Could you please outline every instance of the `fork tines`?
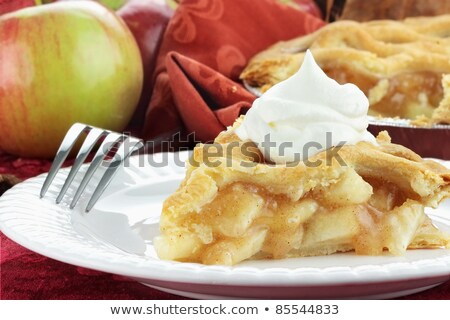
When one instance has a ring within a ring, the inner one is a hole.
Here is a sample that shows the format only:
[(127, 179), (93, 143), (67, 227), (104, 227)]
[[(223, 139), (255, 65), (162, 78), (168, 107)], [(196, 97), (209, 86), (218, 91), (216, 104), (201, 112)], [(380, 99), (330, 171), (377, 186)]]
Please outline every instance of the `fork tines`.
[(70, 205), (71, 210), (76, 205), (93, 175), (107, 155), (113, 157), (108, 163), (107, 168), (91, 197), (85, 209), (86, 212), (90, 211), (110, 183), (121, 164), (135, 151), (141, 149), (144, 145), (141, 139), (79, 123), (75, 123), (67, 132), (57, 152), (49, 172), (41, 189), (40, 198), (44, 197), (61, 166), (71, 151), (75, 144), (84, 133), (88, 133), (75, 159), (72, 167), (56, 199), (56, 203), (60, 203), (74, 179), (81, 166), (94, 148), (103, 139), (94, 156), (75, 193)]

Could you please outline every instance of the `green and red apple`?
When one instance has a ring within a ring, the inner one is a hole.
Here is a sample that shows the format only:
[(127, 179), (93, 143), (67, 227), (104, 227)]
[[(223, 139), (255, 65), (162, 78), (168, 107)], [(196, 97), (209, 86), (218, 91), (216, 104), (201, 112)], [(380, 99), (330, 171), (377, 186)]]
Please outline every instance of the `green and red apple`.
[(89, 1), (69, 1), (28, 8), (0, 16), (0, 149), (19, 156), (50, 158), (54, 155), (65, 133), (74, 122), (81, 122), (116, 131), (123, 130), (132, 116), (140, 96), (143, 80), (143, 70), (139, 49), (134, 38), (124, 22), (111, 11), (97, 3)]

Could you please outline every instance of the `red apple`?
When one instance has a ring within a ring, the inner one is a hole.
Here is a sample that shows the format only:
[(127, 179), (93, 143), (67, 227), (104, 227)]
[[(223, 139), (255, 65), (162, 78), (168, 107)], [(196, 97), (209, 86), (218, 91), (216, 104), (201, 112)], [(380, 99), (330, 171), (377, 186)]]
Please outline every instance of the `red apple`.
[(117, 13), (127, 24), (134, 36), (138, 44), (140, 50), (143, 63), (144, 73), (144, 86), (138, 108), (133, 119), (133, 125), (138, 127), (143, 123), (145, 111), (149, 103), (153, 85), (153, 74), (155, 67), (157, 55), (165, 30), (170, 19), (173, 14), (173, 10), (166, 5), (164, 0), (129, 0)]
[(24, 8), (41, 4), (41, 0), (0, 0), (0, 15), (4, 14)]
[(117, 131), (122, 131), (131, 118), (139, 99), (142, 87), (143, 77), (142, 63), (138, 47), (131, 33), (122, 20), (111, 11), (97, 3), (89, 1), (77, 1), (73, 2), (62, 2), (23, 9), (0, 17), (0, 148), (7, 152), (21, 156), (50, 158), (54, 155), (65, 133), (74, 122), (84, 122), (92, 125)]

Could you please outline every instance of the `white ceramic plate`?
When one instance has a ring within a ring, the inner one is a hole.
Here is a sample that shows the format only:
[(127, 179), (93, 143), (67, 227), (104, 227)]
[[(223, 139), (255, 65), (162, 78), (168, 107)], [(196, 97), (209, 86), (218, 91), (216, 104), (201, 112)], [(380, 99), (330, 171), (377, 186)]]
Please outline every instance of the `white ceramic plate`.
[[(74, 194), (74, 188), (70, 188), (63, 204), (57, 205), (53, 202), (67, 174), (67, 168), (61, 171), (44, 199), (38, 197), (45, 175), (30, 179), (7, 191), (0, 199), (0, 229), (11, 239), (28, 248), (43, 255), (71, 264), (126, 276), (163, 291), (196, 298), (271, 298), (275, 299), (292, 298), (304, 299), (311, 298), (391, 298), (417, 292), (437, 285), (450, 279), (450, 250), (411, 250), (404, 257), (384, 256), (377, 257), (357, 256), (351, 253), (319, 257), (263, 261), (248, 261), (233, 267), (216, 266), (162, 261), (155, 255), (151, 239), (158, 234), (158, 222), (163, 200), (176, 189), (184, 174), (183, 163), (188, 153), (165, 154), (131, 158), (130, 164), (121, 170), (93, 210), (87, 216), (83, 211), (86, 201), (101, 173), (97, 175), (77, 207), (72, 211), (68, 209), (69, 197)], [(442, 230), (450, 232), (450, 201), (446, 201), (438, 210), (429, 210), (428, 214)], [(80, 176), (76, 176), (75, 185), (80, 181)], [(161, 166), (162, 161), (168, 162)]]

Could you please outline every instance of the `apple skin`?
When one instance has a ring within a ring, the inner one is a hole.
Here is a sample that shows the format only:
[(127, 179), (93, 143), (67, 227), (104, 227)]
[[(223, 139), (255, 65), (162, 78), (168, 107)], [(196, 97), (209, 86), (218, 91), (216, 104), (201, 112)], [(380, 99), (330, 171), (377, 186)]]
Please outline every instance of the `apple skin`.
[(18, 10), (23, 8), (32, 6), (39, 5), (41, 4), (41, 0), (17, 0), (13, 1), (8, 1), (4, 2), (0, 1), (0, 15), (1, 15)]
[(138, 44), (143, 62), (144, 74), (144, 83), (143, 90), (137, 110), (133, 118), (132, 123), (133, 127), (139, 127), (143, 124), (145, 112), (148, 106), (153, 88), (153, 75), (156, 64), (157, 57), (160, 45), (166, 28), (173, 14), (173, 10), (166, 4), (164, 0), (129, 0), (117, 13), (126, 23), (133, 34)]
[(315, 1), (313, 0), (293, 0), (294, 3), (299, 6), (300, 9), (317, 17), (321, 19), (323, 18), (322, 13), (319, 7)]
[(128, 0), (98, 0), (99, 2), (108, 7), (114, 10), (117, 10), (123, 6)]
[(119, 132), (124, 129), (131, 118), (139, 99), (142, 88), (143, 74), (142, 63), (138, 47), (131, 33), (122, 20), (111, 11), (97, 3), (89, 1), (77, 1), (73, 2), (62, 2), (24, 9), (4, 15), (0, 17), (0, 149), (9, 153), (25, 157), (48, 158), (53, 157), (65, 133), (74, 122), (81, 122)]

